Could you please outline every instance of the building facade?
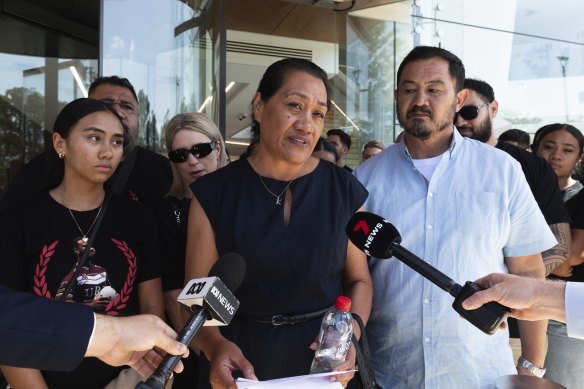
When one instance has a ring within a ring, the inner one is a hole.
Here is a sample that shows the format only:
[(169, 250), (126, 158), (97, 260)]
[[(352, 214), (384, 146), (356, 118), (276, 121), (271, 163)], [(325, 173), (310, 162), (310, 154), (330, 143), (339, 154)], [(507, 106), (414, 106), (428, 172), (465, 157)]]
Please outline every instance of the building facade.
[(485, 80), (493, 86), (500, 105), (499, 117), (495, 123), (496, 131), (517, 127), (533, 134), (542, 125), (554, 122), (567, 122), (584, 129), (584, 29), (580, 22), (584, 17), (584, 4), (570, 0), (496, 0), (485, 2), (470, 0), (177, 0), (0, 0), (0, 195), (17, 169), (41, 151), (50, 147), (51, 127), (60, 108), (73, 99), (84, 96), (91, 81), (99, 75), (117, 75), (128, 78), (135, 87), (140, 99), (140, 143), (159, 152), (165, 153), (162, 131), (165, 123), (178, 112), (203, 111), (217, 123), (225, 137), (230, 155), (235, 159), (249, 143), (250, 101), (265, 68), (280, 58), (299, 57), (311, 59), (327, 71), (333, 90), (333, 107), (326, 118), (326, 128), (341, 128), (352, 135), (354, 145), (346, 161), (353, 167), (359, 163), (362, 145), (373, 138), (390, 144), (401, 131), (395, 113), (393, 94), (397, 65), (414, 45), (438, 45), (452, 51), (464, 60), (468, 76)]

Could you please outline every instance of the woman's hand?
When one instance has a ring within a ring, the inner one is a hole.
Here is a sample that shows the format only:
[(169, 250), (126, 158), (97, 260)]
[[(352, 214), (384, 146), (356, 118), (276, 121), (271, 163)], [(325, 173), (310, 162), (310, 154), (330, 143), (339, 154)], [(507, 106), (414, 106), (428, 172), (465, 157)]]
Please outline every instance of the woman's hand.
[[(353, 343), (351, 342), (346, 358), (344, 362), (333, 369), (333, 371), (339, 371), (354, 370), (356, 362), (356, 352)], [(340, 382), (343, 387), (346, 387), (348, 383), (354, 376), (354, 372), (348, 373), (335, 375), (330, 377), (330, 381), (336, 381)], [(318, 345), (318, 339), (317, 338), (310, 344), (309, 348), (315, 352)]]
[(212, 348), (213, 352), (209, 357), (211, 366), (210, 371), (210, 380), (211, 384), (214, 389), (236, 389), (237, 386), (231, 372), (239, 370), (243, 373), (245, 378), (255, 380), (259, 380), (255, 375), (253, 365), (246, 359), (238, 346), (234, 343), (222, 338), (215, 343)]
[[(333, 371), (339, 371), (354, 370), (356, 363), (356, 351), (352, 342), (351, 342), (346, 358), (344, 362), (333, 369)], [(355, 372), (347, 372), (349, 373), (334, 375), (336, 376), (331, 376), (330, 381), (336, 381), (340, 382), (343, 387), (346, 387), (348, 383), (354, 376)]]

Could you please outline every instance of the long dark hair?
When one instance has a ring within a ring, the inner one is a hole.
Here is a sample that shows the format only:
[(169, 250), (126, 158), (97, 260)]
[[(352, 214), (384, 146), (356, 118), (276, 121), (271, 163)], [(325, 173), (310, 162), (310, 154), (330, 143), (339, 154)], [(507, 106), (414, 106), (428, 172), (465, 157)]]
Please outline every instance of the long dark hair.
[[(127, 134), (126, 127), (113, 107), (109, 103), (87, 98), (79, 98), (67, 104), (58, 114), (53, 127), (53, 132), (59, 134), (63, 139), (67, 139), (73, 127), (83, 118), (91, 114), (98, 112), (110, 112), (117, 118), (124, 129), (124, 133)], [(49, 190), (59, 185), (63, 179), (64, 175), (64, 164), (63, 160), (59, 158), (55, 150), (52, 147), (48, 152), (45, 179), (41, 182), (37, 192)]]
[(549, 124), (542, 127), (535, 133), (533, 142), (530, 146), (532, 151), (536, 153), (538, 149), (540, 143), (543, 138), (551, 133), (561, 130), (565, 130), (575, 137), (578, 142), (580, 147), (579, 151), (580, 153), (584, 152), (584, 136), (580, 130), (573, 126), (569, 124), (563, 123), (552, 123), (554, 124)]
[[(579, 145), (579, 152), (581, 155), (584, 151), (584, 136), (580, 130), (570, 124), (564, 123), (552, 123), (554, 124), (549, 124), (542, 127), (535, 133), (533, 142), (530, 146), (533, 153), (537, 153), (541, 140), (546, 136), (552, 133), (560, 130), (564, 130), (566, 131), (576, 138)], [(579, 162), (574, 168), (571, 175), (573, 178), (579, 181), (583, 181), (584, 177), (584, 170)]]
[[(64, 175), (64, 163), (58, 156), (51, 143), (51, 147), (23, 166), (10, 184), (5, 194), (0, 200), (0, 211), (33, 197), (37, 194), (51, 189), (57, 186), (62, 182)], [(84, 117), (95, 112), (112, 112), (122, 125), (126, 134), (127, 129), (114, 109), (108, 103), (86, 98), (82, 98), (73, 101), (65, 106), (58, 115), (53, 126), (53, 131), (60, 134), (64, 139), (68, 137), (73, 126)]]

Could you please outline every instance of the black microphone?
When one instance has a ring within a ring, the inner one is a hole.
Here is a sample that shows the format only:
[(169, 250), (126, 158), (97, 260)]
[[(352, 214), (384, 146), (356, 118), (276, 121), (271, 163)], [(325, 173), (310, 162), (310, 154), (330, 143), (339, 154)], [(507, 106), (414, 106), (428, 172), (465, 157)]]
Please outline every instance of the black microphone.
[(368, 255), (376, 258), (385, 259), (394, 256), (421, 275), (454, 297), (453, 308), (468, 321), (484, 332), (490, 335), (494, 333), (505, 319), (510, 311), (507, 307), (495, 302), (490, 302), (475, 310), (466, 310), (461, 306), (462, 302), (476, 292), (484, 288), (468, 280), (463, 287), (449, 277), (425, 261), (401, 246), (401, 237), (398, 231), (390, 222), (375, 214), (367, 212), (356, 212), (346, 226), (346, 233), (353, 244)]
[[(209, 277), (190, 280), (176, 300), (184, 305), (192, 314), (177, 339), (181, 343), (188, 346), (196, 334), (202, 326), (215, 326), (228, 325), (239, 307), (239, 302), (231, 291), (235, 291), (241, 284), (245, 275), (246, 265), (242, 256), (237, 253), (228, 253), (221, 256), (210, 270)], [(138, 384), (135, 389), (163, 389), (176, 365), (182, 357), (168, 354), (163, 360), (156, 370), (146, 381)]]

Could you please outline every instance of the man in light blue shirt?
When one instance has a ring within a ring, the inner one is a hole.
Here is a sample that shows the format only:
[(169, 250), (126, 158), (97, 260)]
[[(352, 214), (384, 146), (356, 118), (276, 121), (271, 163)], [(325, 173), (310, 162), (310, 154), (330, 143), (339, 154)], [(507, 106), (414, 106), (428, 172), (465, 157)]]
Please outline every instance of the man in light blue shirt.
[[(462, 87), (465, 78), (463, 62), (450, 52), (435, 47), (416, 47), (408, 54), (398, 69), (396, 97), (400, 124), (405, 130), (404, 139), (358, 167), (354, 174), (367, 188), (370, 194), (364, 210), (378, 214), (393, 223), (402, 235), (402, 245), (460, 283), (494, 272), (506, 272), (543, 279), (545, 272), (541, 252), (555, 245), (556, 241), (537, 206), (518, 163), (505, 153), (479, 142), (461, 137), (453, 126), (454, 116), (469, 94)], [(374, 286), (373, 309), (367, 326), (378, 383), (384, 388), (493, 388), (497, 377), (510, 374), (532, 374), (524, 368), (516, 370), (506, 331), (488, 337), (458, 315), (451, 307), (452, 297), (397, 260), (372, 259), (370, 268)], [(520, 322), (521, 333), (528, 339), (522, 356), (540, 367), (545, 356), (545, 322)]]

